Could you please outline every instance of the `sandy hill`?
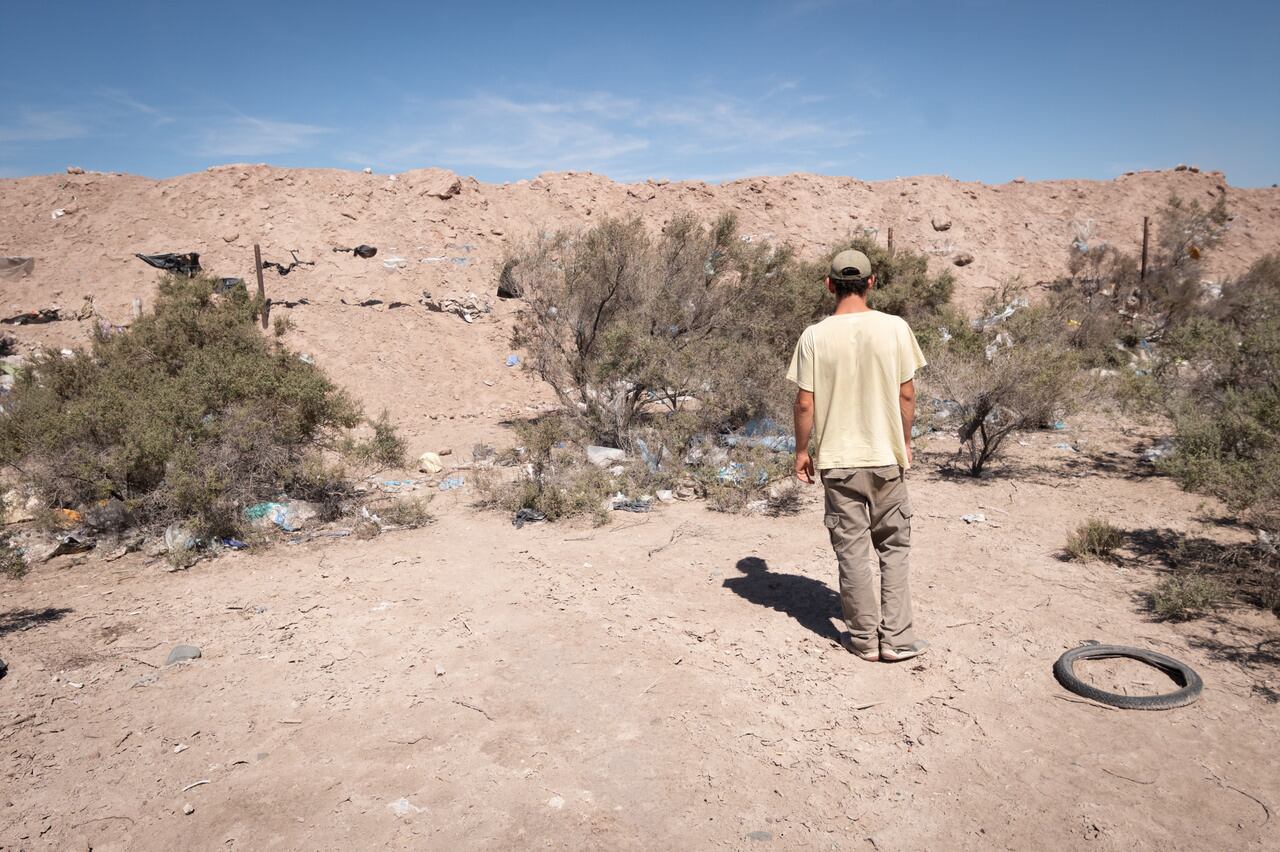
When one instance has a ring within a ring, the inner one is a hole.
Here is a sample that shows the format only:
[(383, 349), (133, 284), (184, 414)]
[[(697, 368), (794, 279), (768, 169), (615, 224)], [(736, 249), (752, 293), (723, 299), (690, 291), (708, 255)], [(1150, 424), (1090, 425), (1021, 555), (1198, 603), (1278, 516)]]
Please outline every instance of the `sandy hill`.
[[(36, 257), (34, 275), (3, 283), (5, 316), (55, 304), (74, 312), (91, 294), (102, 317), (125, 323), (134, 297), (149, 301), (157, 274), (133, 253), (198, 252), (207, 271), (252, 279), (252, 244), (261, 243), (264, 259), (288, 263), (291, 249), (316, 266), (298, 268), (286, 277), (267, 272), (268, 294), (275, 300), (308, 300), (310, 304), (275, 309), (294, 323), (290, 344), (314, 355), (372, 408), (388, 407), (410, 432), (432, 432), (437, 441), (466, 440), (449, 418), (491, 426), (544, 394), (517, 371), (504, 369), (510, 304), (470, 326), (451, 315), (428, 312), (417, 303), (424, 289), (440, 297), (475, 292), (491, 297), (501, 261), (510, 244), (545, 230), (588, 225), (606, 215), (639, 215), (656, 227), (681, 210), (708, 217), (733, 210), (750, 238), (789, 242), (804, 254), (819, 254), (838, 238), (864, 231), (884, 241), (893, 227), (896, 244), (932, 253), (933, 263), (956, 271), (961, 301), (972, 303), (1005, 279), (1044, 280), (1064, 271), (1070, 241), (1084, 231), (1088, 238), (1138, 249), (1143, 215), (1154, 214), (1172, 193), (1209, 204), (1224, 192), (1235, 218), (1225, 244), (1213, 257), (1213, 275), (1236, 275), (1261, 254), (1280, 245), (1280, 189), (1232, 189), (1221, 173), (1185, 170), (1131, 174), (1108, 182), (1066, 180), (985, 185), (931, 175), (871, 183), (847, 177), (804, 175), (744, 179), (716, 186), (698, 181), (620, 184), (590, 173), (558, 173), (505, 185), (485, 184), (435, 168), (395, 175), (231, 165), (165, 180), (113, 174), (61, 174), (0, 181), (0, 254)], [(85, 340), (90, 323), (63, 322), (15, 329), (22, 343), (66, 344)], [(378, 257), (366, 261), (330, 249), (362, 243), (378, 246)], [(950, 265), (960, 251), (976, 258), (963, 269)]]

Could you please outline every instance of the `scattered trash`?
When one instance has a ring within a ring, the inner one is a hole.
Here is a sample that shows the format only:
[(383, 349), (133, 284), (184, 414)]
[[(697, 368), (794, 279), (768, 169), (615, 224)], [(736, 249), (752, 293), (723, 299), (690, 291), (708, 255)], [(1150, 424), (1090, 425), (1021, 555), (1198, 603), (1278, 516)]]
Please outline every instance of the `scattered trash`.
[(477, 316), (490, 313), (492, 309), (491, 303), (470, 292), (463, 299), (459, 299), (450, 297), (439, 300), (434, 299), (428, 291), (424, 291), (419, 301), (430, 310), (438, 312), (453, 313), (469, 323), (473, 322)]
[(351, 248), (335, 247), (332, 251), (339, 252), (350, 253), (357, 257), (368, 259), (376, 256), (378, 250), (376, 247), (365, 244), (362, 244)]
[(435, 672), (437, 677), (445, 675), (446, 671), (443, 664), (436, 663)]
[(162, 270), (182, 273), (191, 278), (202, 269), (199, 260), (199, 254), (195, 252), (187, 253), (168, 253), (152, 255), (145, 255), (137, 252), (135, 256), (151, 266)]
[(441, 482), (439, 486), (439, 490), (444, 491), (448, 491), (458, 489), (465, 485), (465, 478), (459, 475), (455, 475), (449, 477)]
[(245, 288), (246, 286), (244, 279), (236, 277), (225, 277), (217, 279), (214, 288), (214, 294), (225, 294), (236, 288)]
[(396, 816), (406, 816), (423, 812), (425, 809), (412, 804), (408, 799), (403, 798), (391, 803), (387, 806)]
[(624, 500), (620, 501), (614, 501), (612, 507), (613, 511), (622, 511), (636, 513), (648, 513), (651, 509), (651, 503), (643, 500)]
[(660, 489), (655, 492), (655, 495), (659, 502), (666, 503), (672, 503), (676, 501), (676, 498), (672, 490), (668, 489)]
[(198, 542), (195, 536), (180, 522), (174, 522), (167, 527), (164, 534), (164, 544), (167, 551), (172, 553), (194, 550)]
[(498, 297), (504, 299), (518, 299), (523, 297), (523, 290), (519, 283), (514, 279), (513, 270), (519, 261), (509, 259), (504, 265), (500, 275), (497, 290)]
[(1058, 420), (1051, 424), (1051, 429), (1057, 431), (1062, 431), (1067, 429), (1067, 425), (1063, 420)]
[(961, 516), (961, 520), (967, 524), (976, 524), (985, 523), (987, 519), (984, 514), (978, 513), (972, 513)]
[(1141, 455), (1141, 463), (1153, 464), (1171, 454), (1174, 449), (1174, 444), (1172, 440), (1166, 438), (1159, 441), (1157, 443), (1143, 451)]
[(35, 257), (3, 256), (0, 260), (0, 279), (12, 279), (30, 276), (35, 270)]
[[(747, 465), (737, 462), (733, 462), (720, 468), (717, 475), (721, 482), (733, 484), (740, 484), (747, 479), (749, 469)], [(767, 472), (763, 469), (758, 469), (755, 479), (756, 483), (763, 485), (768, 481)]]
[(193, 814), (195, 810), (194, 806), (190, 803), (183, 803), (182, 810), (184, 814), (189, 816)]
[(1073, 452), (1077, 451), (1075, 447), (1069, 443), (1065, 442), (1060, 442), (1054, 445), (1055, 449)]
[(512, 522), (516, 529), (520, 529), (527, 523), (541, 522), (546, 520), (546, 516), (543, 512), (529, 508), (522, 508), (515, 513)]
[(269, 522), (286, 532), (296, 532), (302, 529), (308, 521), (314, 520), (318, 516), (318, 512), (314, 506), (304, 501), (291, 501), (287, 503), (273, 502), (259, 503), (244, 510), (245, 517), (257, 527)]
[(505, 364), (506, 367), (513, 367), (521, 365), (521, 360), (519, 356), (511, 353), (506, 359)]
[(341, 303), (348, 306), (367, 307), (374, 307), (383, 304), (383, 301), (379, 299), (370, 297), (353, 302), (349, 302), (344, 298), (339, 299)]
[(585, 448), (587, 461), (595, 466), (603, 468), (626, 460), (626, 453), (620, 449), (592, 445)]
[(770, 418), (758, 418), (748, 422), (740, 433), (722, 436), (722, 441), (726, 446), (735, 447), (741, 446), (762, 447), (775, 452), (794, 452), (796, 446), (794, 436), (787, 434), (785, 430)]
[(55, 508), (51, 510), (50, 514), (55, 523), (60, 529), (67, 530), (72, 529), (78, 526), (83, 522), (84, 518), (83, 514), (77, 510), (66, 508)]
[(62, 208), (58, 208), (53, 210), (51, 214), (51, 219), (56, 220), (66, 215), (66, 210)]
[(0, 319), (0, 323), (11, 325), (27, 325), (51, 323), (63, 320), (61, 308), (43, 308), (33, 312), (26, 312), (2, 319)]
[(243, 550), (248, 548), (249, 544), (234, 538), (221, 538), (216, 540), (219, 545), (228, 549), (237, 550)]
[(383, 266), (388, 269), (397, 269), (404, 268), (408, 265), (408, 261), (404, 258), (396, 256), (392, 256), (383, 260)]
[(298, 260), (297, 250), (289, 250), (293, 260), (286, 265), (271, 261), (263, 261), (261, 266), (263, 270), (271, 268), (276, 269), (281, 276), (287, 275), (297, 267), (302, 266), (314, 266), (316, 262)]
[(438, 473), (442, 471), (444, 466), (440, 455), (434, 452), (425, 452), (418, 458), (418, 470), (423, 473), (432, 474)]
[(182, 644), (174, 647), (169, 654), (164, 665), (168, 666), (201, 658), (202, 655), (199, 647), (191, 645)]
[(314, 356), (307, 353), (303, 353), (298, 356), (300, 362), (310, 365), (316, 364)]

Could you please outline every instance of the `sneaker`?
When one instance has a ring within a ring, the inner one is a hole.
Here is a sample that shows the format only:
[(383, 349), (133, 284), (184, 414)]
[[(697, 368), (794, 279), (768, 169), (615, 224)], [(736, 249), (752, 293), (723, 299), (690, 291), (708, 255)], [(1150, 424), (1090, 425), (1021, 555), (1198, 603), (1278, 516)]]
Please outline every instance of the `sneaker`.
[(894, 648), (887, 646), (881, 646), (878, 655), (879, 659), (890, 662), (898, 662), (919, 656), (927, 651), (930, 646), (926, 640), (917, 640), (902, 648)]
[(874, 647), (867, 649), (862, 649), (853, 644), (850, 634), (844, 633), (841, 637), (841, 641), (844, 648), (850, 653), (865, 661), (876, 662), (881, 659), (880, 649)]

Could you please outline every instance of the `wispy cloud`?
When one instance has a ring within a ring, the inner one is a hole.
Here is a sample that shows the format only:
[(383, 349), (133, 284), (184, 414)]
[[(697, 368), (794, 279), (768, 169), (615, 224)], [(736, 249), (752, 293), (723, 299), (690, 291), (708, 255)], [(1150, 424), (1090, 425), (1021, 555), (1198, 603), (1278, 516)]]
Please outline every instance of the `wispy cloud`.
[(108, 102), (125, 108), (133, 112), (152, 118), (157, 125), (170, 123), (176, 120), (160, 109), (137, 99), (126, 92), (118, 89), (103, 87), (98, 90), (98, 96)]
[(84, 137), (88, 132), (87, 128), (67, 111), (38, 111), (24, 110), (19, 112), (15, 120), (5, 124), (0, 124), (0, 143), (50, 142)]
[(750, 99), (709, 91), (651, 102), (606, 92), (560, 93), (529, 98), (486, 92), (464, 99), (410, 102), (397, 130), (368, 138), (345, 158), (353, 164), (400, 169), (436, 164), (467, 170), (497, 170), (528, 174), (540, 171), (573, 169), (603, 172), (622, 180), (653, 176), (718, 178), (750, 173), (751, 164), (795, 162), (800, 169), (805, 163), (826, 161), (862, 134), (848, 118), (815, 113), (796, 82), (783, 80)]
[(329, 128), (303, 123), (262, 119), (245, 115), (238, 115), (218, 126), (205, 130), (197, 149), (201, 155), (210, 157), (263, 156), (297, 152), (309, 148), (321, 137), (332, 132)]

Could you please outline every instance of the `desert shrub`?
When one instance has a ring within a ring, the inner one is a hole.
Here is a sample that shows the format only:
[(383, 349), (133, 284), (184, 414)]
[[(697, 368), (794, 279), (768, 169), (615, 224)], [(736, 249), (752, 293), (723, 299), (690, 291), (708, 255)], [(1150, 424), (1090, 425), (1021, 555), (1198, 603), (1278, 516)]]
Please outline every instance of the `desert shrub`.
[(372, 434), (364, 438), (347, 438), (343, 443), (343, 453), (349, 458), (365, 465), (382, 469), (405, 467), (407, 452), (407, 442), (399, 435), (390, 419), (389, 412), (384, 409), (377, 419), (367, 422)]
[(140, 523), (162, 523), (181, 518), (194, 520), (202, 537), (235, 533), (243, 506), (279, 494), (282, 488), (315, 475), (302, 469), (333, 438), (360, 420), (359, 408), (318, 369), (262, 335), (254, 323), (261, 306), (241, 288), (215, 296), (212, 278), (168, 278), (161, 280), (155, 310), (119, 333), (97, 335), (89, 348), (65, 357), (53, 352), (39, 356), (18, 377), (0, 420), (0, 462), (16, 470), (21, 480), (50, 506), (78, 506), (114, 496), (124, 501)]
[(629, 450), (642, 427), (662, 428), (673, 443), (667, 450), (678, 455), (691, 435), (734, 428), (757, 416), (786, 414), (785, 364), (801, 330), (823, 313), (824, 292), (787, 249), (740, 241), (733, 218), (726, 215), (708, 226), (683, 215), (652, 236), (640, 220), (607, 220), (578, 236), (562, 233), (544, 237), (520, 251), (509, 274), (526, 295), (512, 339), (529, 353), (525, 363), (555, 389), (567, 415), (589, 440)]
[(402, 498), (393, 500), (377, 507), (377, 514), (384, 523), (395, 526), (412, 529), (428, 525), (435, 520), (429, 509), (430, 497), (421, 498)]
[[(1044, 330), (1061, 324), (1045, 306), (1032, 306), (1006, 290), (993, 297), (976, 324), (982, 345), (945, 343), (932, 354), (930, 368), (925, 375), (926, 394), (944, 401), (944, 421), (954, 425), (961, 444), (959, 452), (972, 476), (979, 476), (987, 463), (998, 456), (1007, 437), (1015, 433), (1040, 428), (1076, 410), (1085, 390), (1081, 355), (1064, 342), (1060, 333)], [(937, 418), (937, 413), (927, 412), (924, 423)]]
[(1092, 559), (1106, 559), (1111, 557), (1116, 549), (1123, 543), (1124, 537), (1123, 531), (1104, 520), (1090, 518), (1069, 535), (1064, 550), (1070, 558), (1077, 561), (1088, 561)]
[(1178, 573), (1162, 578), (1151, 594), (1152, 609), (1158, 617), (1171, 620), (1185, 620), (1205, 613), (1220, 605), (1226, 596), (1222, 584), (1213, 578), (1193, 573)]
[(1257, 261), (1241, 279), (1225, 284), (1221, 300), (1210, 310), (1168, 330), (1153, 376), (1165, 410), (1172, 416), (1175, 430), (1174, 452), (1160, 463), (1163, 470), (1175, 476), (1184, 487), (1216, 495), (1256, 524), (1273, 530), (1280, 526), (1280, 254), (1271, 254)]
[(14, 546), (9, 536), (2, 536), (0, 540), (0, 576), (16, 579), (24, 576), (28, 568), (27, 562), (23, 557), (20, 549)]

